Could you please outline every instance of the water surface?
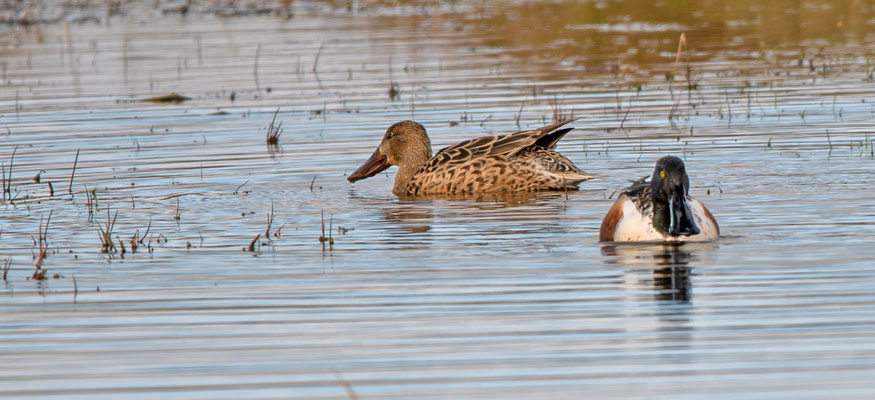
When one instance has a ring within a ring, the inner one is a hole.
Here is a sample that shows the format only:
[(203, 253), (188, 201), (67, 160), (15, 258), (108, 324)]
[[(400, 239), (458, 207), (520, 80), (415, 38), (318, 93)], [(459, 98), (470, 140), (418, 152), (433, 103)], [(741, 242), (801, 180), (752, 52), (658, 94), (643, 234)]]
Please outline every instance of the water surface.
[[(871, 5), (867, 2), (690, 2), (680, 7), (646, 1), (609, 3), (553, 1), (390, 6), (295, 2), (291, 18), (283, 8), (221, 16), (207, 2), (183, 16), (170, 8), (108, 15), (95, 8), (55, 22), (0, 27), (3, 82), (0, 91), (0, 159), (7, 174), (12, 166), (12, 200), (2, 203), (0, 258), (11, 266), (0, 295), (0, 396), (71, 398), (349, 398), (344, 382), (361, 398), (504, 398), (657, 397), (866, 398), (875, 375), (875, 274), (872, 268), (875, 204), (872, 187), (875, 96)], [(372, 153), (386, 127), (402, 118), (425, 124), (435, 149), (475, 136), (533, 128), (570, 115), (580, 120), (557, 148), (584, 169), (608, 177), (583, 183), (580, 191), (485, 199), (398, 199), (391, 195), (393, 171), (350, 185), (344, 178)], [(684, 157), (695, 194), (715, 213), (723, 236), (715, 243), (677, 247), (598, 244), (598, 226), (621, 186), (651, 172), (654, 161), (667, 153)], [(38, 229), (50, 217), (45, 281), (32, 279), (40, 249)], [(284, 129), (277, 148), (265, 145), (266, 130), (276, 110)], [(112, 218), (116, 252), (102, 253), (99, 233)], [(178, 105), (140, 101), (173, 92), (193, 98)], [(334, 245), (321, 246), (322, 219)], [(135, 233), (144, 240), (134, 254), (129, 241)], [(93, 190), (98, 204), (89, 216), (89, 195)]]

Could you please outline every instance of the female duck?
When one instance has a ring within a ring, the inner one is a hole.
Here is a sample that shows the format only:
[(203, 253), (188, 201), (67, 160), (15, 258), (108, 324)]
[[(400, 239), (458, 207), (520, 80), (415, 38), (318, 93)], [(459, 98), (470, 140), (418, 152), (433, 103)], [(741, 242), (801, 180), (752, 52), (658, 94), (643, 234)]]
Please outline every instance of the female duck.
[(665, 242), (707, 241), (716, 239), (719, 234), (719, 227), (713, 216), (703, 204), (689, 195), (689, 181), (683, 161), (673, 156), (667, 156), (658, 160), (650, 182), (646, 182), (643, 178), (625, 190), (614, 203), (602, 222), (600, 230), (600, 241), (613, 241), (617, 242), (632, 241)]
[(554, 150), (556, 143), (573, 128), (558, 129), (572, 120), (565, 120), (541, 128), (498, 136), (489, 136), (468, 140), (440, 150), (432, 157), (430, 141), (423, 126), (415, 121), (401, 121), (389, 127), (377, 149), (370, 158), (347, 178), (350, 183), (370, 177), (393, 165), (398, 166), (392, 193), (399, 196), (436, 195), (463, 195), (484, 193), (576, 189), (579, 183), (599, 176), (582, 172), (568, 159)]

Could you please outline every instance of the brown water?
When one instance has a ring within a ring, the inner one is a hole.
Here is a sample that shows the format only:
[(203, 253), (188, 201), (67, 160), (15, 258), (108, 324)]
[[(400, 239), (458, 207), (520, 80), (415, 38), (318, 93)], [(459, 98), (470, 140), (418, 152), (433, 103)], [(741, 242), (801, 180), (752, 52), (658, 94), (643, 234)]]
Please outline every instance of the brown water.
[[(593, 2), (462, 2), (451, 5), (365, 6), (361, 4), (297, 3), (290, 9), (216, 16), (214, 3), (197, 4), (186, 16), (134, 3), (114, 16), (102, 9), (47, 9), (66, 17), (54, 23), (0, 26), (0, 160), (7, 175), (12, 164), (12, 198), (2, 204), (0, 259), (11, 266), (0, 295), (0, 397), (105, 398), (350, 398), (343, 382), (361, 398), (740, 398), (868, 398), (875, 380), (875, 197), (871, 187), (875, 108), (874, 6), (868, 1), (755, 2)], [(426, 125), (435, 149), (475, 136), (543, 125), (557, 114), (581, 118), (558, 149), (584, 169), (608, 177), (583, 184), (580, 191), (494, 199), (431, 199), (401, 202), (390, 194), (393, 172), (350, 185), (344, 178), (372, 152), (387, 125), (410, 118)], [(711, 208), (721, 225), (722, 237), (717, 243), (679, 247), (603, 245), (597, 242), (597, 229), (616, 189), (651, 171), (654, 160), (668, 153), (685, 158), (694, 194)], [(126, 253), (101, 253), (98, 225), (105, 226), (108, 211), (117, 217), (112, 236), (125, 241)], [(50, 216), (45, 281), (34, 280), (39, 226)], [(276, 109), (284, 130), (277, 148), (265, 145), (266, 130)], [(139, 101), (172, 92), (193, 98), (177, 105)], [(321, 213), (335, 243), (322, 250)], [(97, 211), (90, 221), (87, 191), (96, 193)], [(132, 254), (130, 236), (146, 233), (143, 244)], [(270, 238), (264, 238), (270, 208), (275, 209)], [(683, 31), (687, 46), (678, 54), (678, 41)], [(401, 93), (388, 95), (394, 81)]]

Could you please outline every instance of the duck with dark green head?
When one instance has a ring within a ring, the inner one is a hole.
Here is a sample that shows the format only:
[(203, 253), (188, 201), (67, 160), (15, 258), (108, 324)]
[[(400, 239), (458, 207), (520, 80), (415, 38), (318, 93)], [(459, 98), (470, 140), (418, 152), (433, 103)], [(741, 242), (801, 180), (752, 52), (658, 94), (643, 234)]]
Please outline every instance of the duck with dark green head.
[(600, 230), (600, 241), (623, 242), (631, 241), (646, 242), (682, 242), (715, 240), (719, 235), (719, 227), (714, 217), (702, 203), (689, 195), (689, 180), (682, 160), (673, 156), (661, 157), (657, 162), (650, 181), (642, 179), (634, 183), (619, 196), (603, 220)]

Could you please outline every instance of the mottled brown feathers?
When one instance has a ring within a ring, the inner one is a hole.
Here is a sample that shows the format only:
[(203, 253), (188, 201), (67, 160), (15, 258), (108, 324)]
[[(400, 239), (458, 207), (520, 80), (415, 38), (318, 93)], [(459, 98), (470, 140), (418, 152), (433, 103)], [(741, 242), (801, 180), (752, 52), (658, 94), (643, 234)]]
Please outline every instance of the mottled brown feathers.
[[(598, 176), (580, 171), (570, 160), (553, 150), (557, 142), (573, 128), (557, 129), (573, 120), (565, 120), (537, 129), (496, 136), (483, 137), (467, 140), (445, 148), (432, 157), (425, 148), (430, 147), (424, 128), (413, 121), (403, 121), (390, 127), (375, 154), (384, 154), (389, 162), (399, 167), (393, 191), (397, 195), (462, 195), (482, 193), (576, 189), (579, 183)], [(356, 179), (367, 177), (357, 171), (352, 175)]]

